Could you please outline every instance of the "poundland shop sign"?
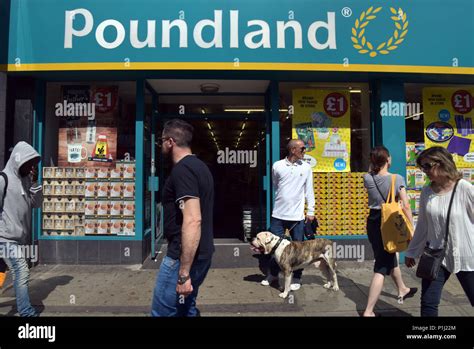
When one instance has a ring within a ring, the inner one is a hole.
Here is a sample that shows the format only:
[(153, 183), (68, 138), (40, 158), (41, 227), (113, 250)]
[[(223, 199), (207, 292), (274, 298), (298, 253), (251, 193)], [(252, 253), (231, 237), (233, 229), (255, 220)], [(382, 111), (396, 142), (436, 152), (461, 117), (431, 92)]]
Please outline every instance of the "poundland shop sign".
[[(461, 9), (472, 6), (472, 0), (452, 0), (448, 2), (425, 0), (410, 1), (292, 0), (175, 0), (171, 1), (161, 0), (11, 0), (8, 58), (7, 70), (12, 71), (45, 70), (130, 70), (163, 69), (276, 70), (321, 70), (425, 72), (474, 74), (473, 36), (474, 26), (470, 12)], [(436, 17), (444, 23), (451, 22), (457, 25), (436, 25)]]

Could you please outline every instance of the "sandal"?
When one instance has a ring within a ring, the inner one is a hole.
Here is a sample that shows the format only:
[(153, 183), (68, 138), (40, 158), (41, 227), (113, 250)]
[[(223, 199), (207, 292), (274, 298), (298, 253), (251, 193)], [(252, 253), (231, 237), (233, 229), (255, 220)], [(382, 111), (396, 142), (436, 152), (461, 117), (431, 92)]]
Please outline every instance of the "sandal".
[(410, 288), (409, 292), (406, 295), (402, 296), (398, 296), (397, 298), (398, 300), (398, 304), (403, 304), (405, 299), (411, 298), (412, 297), (417, 293), (418, 289), (419, 288)]

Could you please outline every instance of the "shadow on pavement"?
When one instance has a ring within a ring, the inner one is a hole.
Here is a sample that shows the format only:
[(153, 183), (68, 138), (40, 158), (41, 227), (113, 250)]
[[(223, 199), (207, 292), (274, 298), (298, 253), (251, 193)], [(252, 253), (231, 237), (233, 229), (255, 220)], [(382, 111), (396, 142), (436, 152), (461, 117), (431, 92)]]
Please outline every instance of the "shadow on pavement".
[[(338, 273), (338, 280), (340, 288), (339, 292), (343, 293), (345, 297), (352, 301), (355, 305), (355, 309), (361, 316), (367, 304), (367, 299), (369, 291), (369, 285), (363, 285)], [(412, 315), (399, 308), (404, 306), (402, 305), (398, 307), (379, 299), (376, 306), (376, 313), (383, 316), (412, 317)], [(326, 279), (318, 275), (303, 275), (303, 284), (320, 285), (322, 286), (326, 281)], [(249, 282), (255, 282), (260, 283), (264, 278), (264, 273), (260, 274), (252, 274), (244, 277), (243, 280)], [(381, 296), (397, 299), (397, 295), (383, 291), (382, 291)], [(265, 256), (253, 255), (259, 259), (259, 266), (262, 271), (261, 263), (265, 263)], [(279, 290), (278, 283), (271, 283), (271, 287)]]
[[(43, 301), (59, 286), (68, 284), (73, 278), (72, 276), (68, 275), (61, 276), (56, 276), (43, 280), (39, 279), (31, 280), (29, 288), (30, 294), (30, 299), (32, 304), (36, 310), (41, 314), (44, 310)], [(6, 302), (0, 303), (0, 307), (11, 306), (11, 310), (2, 316), (13, 316), (17, 313), (16, 302), (15, 298), (11, 300)], [(7, 297), (15, 297), (15, 293), (14, 288), (12, 284), (3, 291), (0, 295)]]

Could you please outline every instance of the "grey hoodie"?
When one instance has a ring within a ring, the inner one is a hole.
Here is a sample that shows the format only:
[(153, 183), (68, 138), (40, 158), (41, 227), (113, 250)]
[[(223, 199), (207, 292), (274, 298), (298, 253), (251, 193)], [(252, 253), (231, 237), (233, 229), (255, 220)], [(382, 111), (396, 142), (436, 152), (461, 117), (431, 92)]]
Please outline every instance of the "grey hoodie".
[[(16, 242), (20, 244), (26, 244), (30, 242), (31, 232), (31, 208), (36, 208), (41, 206), (43, 198), (41, 185), (33, 183), (30, 176), (20, 177), (19, 170), (23, 164), (32, 159), (40, 156), (31, 145), (25, 142), (19, 142), (15, 146), (3, 172), (8, 176), (9, 183), (3, 209), (3, 213), (0, 219), (0, 242)], [(2, 176), (0, 179), (0, 193), (3, 194), (5, 183)]]

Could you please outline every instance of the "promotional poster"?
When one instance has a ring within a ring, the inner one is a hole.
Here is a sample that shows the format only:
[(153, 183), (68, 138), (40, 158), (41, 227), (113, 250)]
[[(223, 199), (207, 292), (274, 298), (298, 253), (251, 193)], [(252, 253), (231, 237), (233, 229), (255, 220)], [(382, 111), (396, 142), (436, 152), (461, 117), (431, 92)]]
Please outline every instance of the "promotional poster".
[(473, 102), (474, 89), (434, 87), (423, 88), (423, 102), (425, 137), (425, 142), (426, 148), (434, 146), (441, 146), (446, 148), (451, 153), (458, 168), (467, 168), (474, 167), (474, 134), (473, 121), (474, 117)]
[(309, 90), (293, 90), (293, 97), (294, 113), (292, 121), (293, 137), (304, 141), (306, 149), (306, 153), (305, 158), (311, 166), (314, 172), (350, 172), (351, 133), (350, 126), (350, 93), (347, 91)]

